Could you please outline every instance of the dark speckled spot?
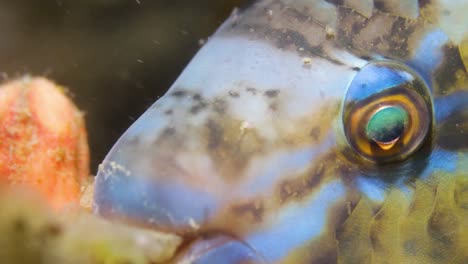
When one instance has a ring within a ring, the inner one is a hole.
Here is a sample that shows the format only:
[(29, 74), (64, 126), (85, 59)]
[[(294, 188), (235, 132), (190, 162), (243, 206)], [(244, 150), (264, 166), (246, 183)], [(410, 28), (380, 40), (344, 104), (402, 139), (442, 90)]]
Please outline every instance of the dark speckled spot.
[(321, 130), (320, 132), (320, 127), (316, 127), (312, 128), (310, 132), (310, 135), (314, 140), (318, 140), (320, 136)]
[(265, 96), (270, 98), (274, 98), (278, 96), (280, 92), (279, 90), (275, 90), (271, 89), (273, 90), (268, 90), (264, 92), (264, 94)]
[(325, 1), (335, 5), (342, 5), (344, 4), (344, 0), (327, 0)]
[(13, 221), (12, 226), (12, 230), (19, 233), (23, 233), (27, 231), (27, 224), (25, 220), (22, 218), (20, 217)]
[(362, 56), (358, 56), (363, 60), (369, 61), (372, 60), (372, 57), (371, 57), (367, 55), (360, 55)]
[(175, 134), (176, 131), (174, 127), (168, 127), (164, 129), (162, 133), (164, 137), (165, 136), (169, 136)]
[(409, 50), (408, 38), (403, 37), (406, 36), (410, 36), (415, 29), (415, 25), (408, 22), (405, 18), (397, 17), (394, 21), (392, 27), (390, 36), (387, 38), (389, 47), (390, 47), (389, 51), (396, 56), (399, 56), (403, 58), (408, 56)]
[[(311, 46), (304, 35), (300, 32), (291, 29), (277, 30), (273, 29), (271, 34), (275, 35), (277, 39), (276, 44), (278, 48), (282, 49), (286, 49), (291, 46), (296, 47), (300, 47), (307, 51), (308, 56), (314, 56), (323, 57), (327, 59), (331, 62), (340, 65), (342, 63), (330, 57), (323, 51), (323, 47), (321, 45), (317, 45)], [(310, 17), (305, 16), (306, 21)]]
[(260, 201), (252, 201), (244, 203), (240, 204), (234, 205), (232, 207), (232, 212), (237, 215), (240, 215), (244, 217), (249, 217), (250, 215), (255, 222), (259, 222), (262, 221), (263, 216), (264, 212), (264, 207), (262, 202)]
[(384, 1), (380, 0), (375, 0), (374, 3), (375, 8), (381, 11), (385, 11), (385, 6)]
[(271, 103), (269, 105), (269, 109), (274, 112), (276, 112), (278, 109), (278, 103), (276, 102)]
[(167, 115), (172, 115), (173, 114), (173, 110), (171, 109), (169, 109), (165, 111), (164, 114)]
[(254, 95), (258, 94), (257, 93), (257, 90), (255, 88), (251, 87), (247, 87), (246, 90), (248, 92)]
[(353, 32), (359, 32), (362, 28), (363, 27), (362, 22), (358, 21), (354, 23), (353, 24), (351, 28)]
[(419, 7), (420, 9), (425, 7), (429, 5), (430, 3), (431, 5), (431, 0), (420, 0), (418, 1)]
[(219, 174), (227, 181), (242, 181), (243, 172), (250, 163), (253, 157), (264, 151), (265, 146), (263, 138), (260, 137), (255, 129), (245, 128), (243, 130), (244, 121), (231, 118), (229, 115), (220, 115), (213, 112), (204, 124), (202, 131), (202, 139), (205, 147), (205, 151), (209, 154), (218, 169)]
[(177, 98), (181, 98), (187, 96), (188, 94), (188, 92), (184, 90), (177, 90), (173, 92), (170, 95)]
[(193, 100), (197, 101), (201, 101), (203, 99), (201, 95), (199, 94), (194, 94), (192, 98), (193, 98)]
[(56, 237), (62, 234), (63, 232), (61, 226), (55, 223), (51, 223), (51, 224), (45, 226), (44, 228), (44, 232), (47, 236), (52, 237)]
[(212, 105), (214, 111), (219, 114), (221, 115), (225, 113), (226, 112), (227, 104), (225, 100), (221, 99), (217, 98), (219, 99), (215, 99)]
[(208, 149), (214, 149), (218, 147), (222, 142), (223, 132), (224, 132), (222, 127), (214, 121), (212, 120), (208, 120), (206, 124), (206, 126), (208, 129)]
[(191, 114), (195, 114), (199, 113), (199, 112), (207, 107), (207, 103), (203, 101), (200, 101), (194, 105), (190, 108), (190, 112)]
[(241, 97), (240, 96), (240, 94), (238, 92), (234, 91), (229, 91), (228, 93), (230, 97), (237, 98)]

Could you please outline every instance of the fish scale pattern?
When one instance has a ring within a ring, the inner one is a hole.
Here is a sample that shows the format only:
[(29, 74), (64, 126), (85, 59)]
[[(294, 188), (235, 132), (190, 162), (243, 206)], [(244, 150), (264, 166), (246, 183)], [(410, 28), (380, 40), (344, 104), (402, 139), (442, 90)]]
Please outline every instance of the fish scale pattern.
[(401, 191), (392, 190), (382, 206), (376, 210), (368, 200), (361, 199), (337, 233), (338, 263), (374, 263), (378, 264), (395, 263), (467, 263), (468, 259), (468, 200), (468, 179), (464, 173), (455, 176), (442, 173), (429, 182), (416, 181), (413, 198), (409, 200), (407, 195)]

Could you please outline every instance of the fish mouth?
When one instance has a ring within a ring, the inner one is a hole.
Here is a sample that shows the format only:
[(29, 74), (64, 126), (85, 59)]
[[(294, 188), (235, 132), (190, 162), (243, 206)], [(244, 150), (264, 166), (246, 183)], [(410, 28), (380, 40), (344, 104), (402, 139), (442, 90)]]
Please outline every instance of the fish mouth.
[(435, 261), (439, 263), (462, 263), (466, 258), (468, 227), (468, 180), (466, 174), (437, 173), (432, 181), (416, 181), (414, 191), (411, 196), (399, 190), (392, 189), (382, 204), (377, 208), (367, 199), (361, 198), (346, 220), (337, 231), (337, 245), (338, 259), (350, 263), (361, 263), (365, 260), (375, 260), (391, 258), (398, 263), (429, 263)]
[[(94, 212), (105, 217), (159, 230), (181, 234), (190, 234), (199, 229), (200, 224), (206, 221), (218, 207), (218, 200), (214, 194), (207, 192), (200, 188), (183, 183), (181, 180), (197, 173), (181, 173), (181, 168), (173, 164), (163, 163), (169, 159), (161, 159), (155, 162), (150, 159), (138, 163), (120, 162), (118, 155), (113, 155), (112, 160), (106, 160), (101, 165), (96, 178), (94, 200)], [(166, 168), (167, 169), (149, 173), (154, 167)]]

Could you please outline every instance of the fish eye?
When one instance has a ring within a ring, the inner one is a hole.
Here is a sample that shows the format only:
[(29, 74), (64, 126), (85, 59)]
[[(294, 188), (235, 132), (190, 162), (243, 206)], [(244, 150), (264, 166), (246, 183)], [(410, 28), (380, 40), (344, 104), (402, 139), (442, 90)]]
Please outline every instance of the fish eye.
[(344, 100), (342, 118), (345, 135), (350, 146), (361, 156), (367, 160), (377, 163), (383, 163), (403, 160), (416, 151), (425, 141), (430, 133), (433, 119), (432, 109), (432, 102), (429, 90), (426, 84), (418, 74), (403, 64), (390, 61), (374, 61), (362, 67), (351, 82), (349, 86)]

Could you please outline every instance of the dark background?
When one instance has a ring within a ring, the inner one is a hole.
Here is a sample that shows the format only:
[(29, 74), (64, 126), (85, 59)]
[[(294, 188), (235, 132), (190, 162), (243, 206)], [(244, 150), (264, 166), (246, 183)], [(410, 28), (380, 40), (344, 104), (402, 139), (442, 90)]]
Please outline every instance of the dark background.
[(234, 8), (245, 4), (246, 0), (104, 0), (42, 0), (38, 1), (24, 0), (0, 0), (0, 80), (15, 78), (25, 74), (45, 76), (66, 87), (78, 107), (86, 113), (86, 117), (92, 162), (91, 172), (94, 174), (98, 165), (112, 145), (133, 121), (160, 96), (166, 91), (195, 53), (200, 47), (200, 39), (206, 39), (226, 19)]

